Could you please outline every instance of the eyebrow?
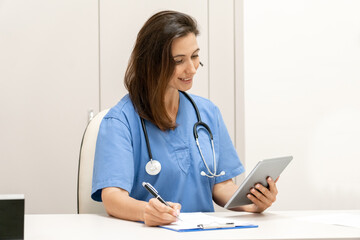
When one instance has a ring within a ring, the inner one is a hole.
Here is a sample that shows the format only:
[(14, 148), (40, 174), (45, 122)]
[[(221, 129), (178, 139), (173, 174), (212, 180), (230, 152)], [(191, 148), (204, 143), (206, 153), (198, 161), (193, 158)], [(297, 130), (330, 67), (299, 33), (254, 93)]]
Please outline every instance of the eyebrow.
[[(183, 54), (179, 54), (175, 56), (172, 57), (174, 58), (178, 57), (182, 57), (186, 55)], [(191, 54), (195, 54), (194, 53), (200, 50), (200, 48), (198, 48)]]

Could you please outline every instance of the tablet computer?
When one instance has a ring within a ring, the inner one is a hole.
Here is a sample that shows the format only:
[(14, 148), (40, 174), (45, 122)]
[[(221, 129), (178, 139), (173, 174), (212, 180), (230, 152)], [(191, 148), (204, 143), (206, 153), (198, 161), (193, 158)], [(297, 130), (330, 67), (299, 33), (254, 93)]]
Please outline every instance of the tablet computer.
[(224, 208), (228, 209), (247, 204), (251, 204), (253, 202), (247, 198), (247, 194), (250, 193), (250, 189), (256, 185), (254, 184), (261, 183), (263, 186), (268, 187), (268, 184), (266, 180), (267, 177), (271, 177), (274, 181), (278, 178), (281, 173), (291, 161), (294, 158), (291, 156), (285, 156), (287, 157), (282, 157), (270, 159), (263, 160), (258, 162), (258, 163), (246, 178), (224, 207)]

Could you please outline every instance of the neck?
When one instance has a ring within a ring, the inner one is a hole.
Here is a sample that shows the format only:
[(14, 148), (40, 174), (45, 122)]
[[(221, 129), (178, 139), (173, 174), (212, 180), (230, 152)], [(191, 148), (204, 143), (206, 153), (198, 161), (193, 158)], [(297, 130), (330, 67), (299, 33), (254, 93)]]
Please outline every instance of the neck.
[(176, 122), (176, 118), (179, 106), (179, 94), (178, 90), (174, 89), (170, 89), (166, 92), (165, 97), (165, 107), (167, 112), (171, 119), (174, 123)]

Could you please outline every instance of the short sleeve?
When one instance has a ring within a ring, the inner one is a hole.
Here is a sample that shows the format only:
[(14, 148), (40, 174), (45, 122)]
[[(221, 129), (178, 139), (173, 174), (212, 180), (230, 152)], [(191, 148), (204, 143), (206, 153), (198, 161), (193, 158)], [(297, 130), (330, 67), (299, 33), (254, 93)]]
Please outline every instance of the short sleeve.
[(101, 201), (101, 192), (103, 188), (110, 187), (118, 187), (130, 192), (132, 188), (134, 175), (134, 169), (133, 150), (131, 133), (128, 126), (120, 120), (115, 118), (105, 118), (102, 121), (99, 130), (96, 146), (92, 186), (92, 191), (91, 198), (96, 201)]
[(219, 138), (219, 156), (218, 167), (219, 171), (225, 171), (225, 175), (216, 178), (215, 183), (219, 183), (227, 180), (237, 176), (244, 172), (244, 168), (239, 158), (237, 153), (221, 115), (220, 110), (216, 107), (218, 131)]

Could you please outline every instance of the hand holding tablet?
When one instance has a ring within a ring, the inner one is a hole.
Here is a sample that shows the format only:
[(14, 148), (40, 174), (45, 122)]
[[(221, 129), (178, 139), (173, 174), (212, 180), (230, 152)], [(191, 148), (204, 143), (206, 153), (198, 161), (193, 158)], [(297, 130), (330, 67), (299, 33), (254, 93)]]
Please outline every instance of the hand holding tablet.
[(247, 194), (249, 193), (251, 188), (252, 188), (258, 183), (262, 184), (263, 186), (268, 187), (268, 184), (266, 180), (268, 176), (274, 180), (278, 178), (281, 173), (291, 161), (293, 158), (291, 155), (286, 157), (276, 158), (259, 161), (258, 163), (246, 178), (224, 207), (224, 208), (228, 209), (243, 205), (250, 204), (252, 203), (250, 199), (247, 198)]

